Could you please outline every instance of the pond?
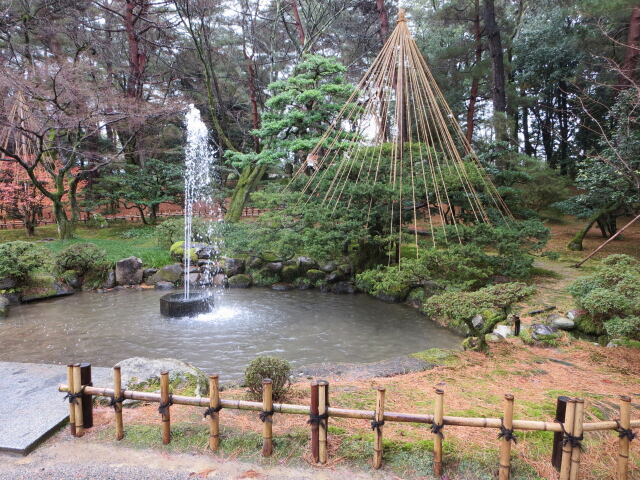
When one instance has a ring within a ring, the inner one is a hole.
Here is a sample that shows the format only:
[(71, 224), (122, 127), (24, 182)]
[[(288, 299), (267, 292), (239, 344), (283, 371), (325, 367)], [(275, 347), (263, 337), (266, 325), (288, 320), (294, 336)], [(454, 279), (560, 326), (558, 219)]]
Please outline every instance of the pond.
[(125, 358), (136, 356), (177, 358), (192, 363), (210, 373), (218, 373), (224, 381), (240, 378), (247, 363), (259, 355), (274, 355), (289, 359), (296, 367), (321, 362), (373, 362), (434, 347), (455, 348), (461, 343), (459, 337), (429, 320), (408, 306), (384, 303), (364, 295), (346, 295), (324, 294), (313, 290), (280, 292), (259, 288), (234, 289), (216, 293), (214, 311), (191, 318), (164, 318), (159, 313), (159, 299), (166, 291), (128, 289), (104, 293), (86, 292), (67, 297), (12, 307), (9, 317), (0, 322), (0, 361), (59, 363), (65, 364), (72, 361), (87, 361), (96, 366), (110, 366)]

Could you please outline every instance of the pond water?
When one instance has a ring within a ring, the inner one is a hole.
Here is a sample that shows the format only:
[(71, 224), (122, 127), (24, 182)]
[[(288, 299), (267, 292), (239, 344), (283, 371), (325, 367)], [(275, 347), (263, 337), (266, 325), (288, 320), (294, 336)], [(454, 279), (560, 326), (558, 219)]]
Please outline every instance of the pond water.
[(159, 313), (159, 299), (166, 291), (128, 289), (104, 293), (86, 292), (67, 297), (12, 307), (9, 317), (0, 322), (0, 360), (9, 361), (57, 363), (65, 364), (74, 361), (87, 361), (96, 366), (110, 366), (125, 358), (136, 356), (177, 358), (192, 363), (210, 373), (217, 373), (225, 380), (240, 378), (248, 362), (259, 355), (275, 355), (288, 359), (296, 366), (320, 362), (373, 362), (434, 347), (455, 348), (461, 343), (459, 337), (425, 318), (413, 309), (403, 305), (387, 304), (364, 295), (339, 295), (308, 291), (277, 292), (260, 288), (228, 290), (216, 294), (214, 311), (191, 318), (164, 318)]

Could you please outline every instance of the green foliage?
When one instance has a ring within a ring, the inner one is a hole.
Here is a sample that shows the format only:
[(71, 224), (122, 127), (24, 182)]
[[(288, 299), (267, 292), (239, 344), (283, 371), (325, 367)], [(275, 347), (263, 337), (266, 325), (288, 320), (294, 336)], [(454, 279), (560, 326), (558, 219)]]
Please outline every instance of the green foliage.
[(0, 244), (0, 278), (9, 277), (16, 281), (18, 285), (22, 285), (28, 279), (29, 275), (45, 266), (49, 260), (46, 250), (37, 244), (23, 241), (14, 241)]
[[(172, 244), (169, 250), (170, 253), (173, 258), (178, 261), (182, 261), (185, 255), (184, 240), (180, 240)], [(191, 262), (195, 262), (198, 260), (196, 248), (190, 248), (190, 256)]]
[(262, 399), (262, 381), (267, 378), (272, 380), (272, 392), (274, 400), (282, 400), (286, 395), (290, 387), (291, 367), (289, 362), (281, 358), (270, 356), (261, 356), (256, 358), (246, 367), (244, 378), (244, 384), (248, 388), (251, 395), (257, 399)]
[(104, 228), (108, 227), (108, 223), (106, 218), (102, 215), (98, 213), (92, 213), (88, 222), (87, 221), (87, 226), (93, 228)]
[(606, 332), (611, 337), (620, 336), (633, 339), (640, 339), (638, 319), (640, 315), (640, 262), (631, 256), (617, 254), (606, 257), (593, 274), (580, 278), (570, 285), (569, 290), (579, 307), (587, 311), (588, 316), (578, 322), (578, 328), (588, 333), (599, 334)]
[(55, 254), (54, 259), (54, 266), (56, 273), (60, 275), (67, 271), (75, 271), (79, 276), (84, 276), (91, 272), (98, 270), (103, 270), (110, 265), (107, 259), (107, 255), (105, 250), (92, 243), (87, 242), (85, 243), (76, 243), (72, 244)]
[[(155, 234), (158, 245), (168, 249), (175, 243), (184, 239), (184, 217), (176, 217), (164, 221), (155, 227)], [(212, 227), (211, 222), (206, 221), (198, 217), (192, 218), (192, 239), (197, 242), (211, 243), (211, 235)]]

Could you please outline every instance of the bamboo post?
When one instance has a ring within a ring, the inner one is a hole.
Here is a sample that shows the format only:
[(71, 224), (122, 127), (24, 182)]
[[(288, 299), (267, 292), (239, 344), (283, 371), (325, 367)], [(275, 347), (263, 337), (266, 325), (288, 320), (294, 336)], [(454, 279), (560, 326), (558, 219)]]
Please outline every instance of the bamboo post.
[[(617, 480), (628, 480), (628, 464), (630, 439), (625, 436), (620, 436), (619, 443), (619, 448), (617, 468)], [(621, 396), (620, 413), (620, 419), (619, 421), (621, 429), (630, 430), (630, 406), (631, 398), (627, 396)]]
[[(563, 435), (562, 431), (554, 432), (552, 455), (551, 460), (552, 464), (557, 471), (560, 471), (562, 455), (562, 445)], [(557, 396), (556, 413), (555, 418), (556, 422), (564, 423), (566, 416), (566, 406), (570, 398), (566, 396)]]
[(162, 417), (162, 443), (166, 445), (170, 443), (171, 436), (170, 427), (170, 405), (169, 382), (169, 375), (168, 371), (162, 371), (160, 378), (160, 406), (159, 411)]
[[(569, 480), (571, 463), (572, 447), (568, 442), (563, 445), (561, 462), (560, 475), (559, 480)], [(576, 405), (575, 399), (569, 399), (566, 406), (564, 428), (567, 434), (573, 435), (573, 428)]]
[[(501, 431), (500, 452), (499, 475), (499, 480), (508, 480), (510, 476), (511, 439), (509, 435), (505, 435), (506, 431)], [(504, 429), (511, 431), (513, 428), (513, 421), (514, 399), (513, 395), (509, 394), (505, 394), (504, 399), (505, 399), (504, 408), (504, 417), (503, 419)]]
[(114, 366), (113, 369), (114, 393), (113, 402), (114, 400), (114, 407), (116, 428), (116, 440), (122, 440), (124, 436), (122, 411), (123, 407), (123, 403), (121, 399), (122, 395), (121, 372), (121, 366)]
[(314, 380), (311, 384), (310, 416), (311, 416), (310, 422), (311, 426), (311, 454), (313, 462), (318, 463), (319, 461), (319, 420), (315, 421), (313, 418), (318, 418), (319, 413), (318, 412), (319, 399), (318, 388), (318, 382)]
[[(84, 435), (83, 418), (82, 403), (82, 399), (78, 397), (73, 399), (75, 412), (75, 428), (77, 437), (81, 437)], [(80, 364), (73, 364), (73, 386), (74, 394), (78, 394), (82, 391), (81, 372), (80, 368)]]
[[(273, 448), (272, 431), (272, 415), (265, 415), (263, 422), (263, 443), (262, 454), (265, 458), (271, 456)], [(262, 383), (263, 385), (263, 412), (272, 412), (273, 408), (272, 389), (272, 379), (265, 378)]]
[[(85, 429), (93, 427), (93, 399), (92, 395), (86, 394), (83, 390), (81, 399), (83, 408), (83, 428)], [(91, 363), (80, 363), (81, 381), (81, 385), (85, 386), (93, 386), (92, 379)]]
[[(434, 433), (434, 473), (439, 478), (442, 474), (442, 434), (438, 432), (439, 433)], [(443, 401), (444, 391), (440, 389), (435, 389), (436, 396), (435, 400), (434, 421), (434, 425), (443, 426)]]
[[(583, 434), (584, 410), (584, 399), (576, 399), (576, 406), (574, 416), (573, 435), (580, 438)], [(580, 446), (575, 446), (572, 448), (571, 463), (570, 480), (577, 480), (579, 474), (581, 450)]]
[(382, 466), (383, 450), (383, 436), (384, 412), (385, 390), (382, 386), (377, 388), (375, 415), (374, 422), (372, 425), (375, 437), (374, 442), (373, 468), (378, 469)]
[[(216, 451), (219, 446), (219, 441), (220, 437), (219, 432), (219, 412), (212, 412), (209, 416), (209, 427), (210, 431), (209, 440), (209, 446), (212, 451)], [(209, 378), (209, 408), (219, 408), (220, 401), (219, 392), (219, 380), (218, 375), (211, 375)]]
[[(328, 419), (320, 420), (319, 427), (319, 462), (322, 464), (326, 464), (327, 460), (327, 443), (328, 423)], [(318, 383), (318, 411), (320, 416), (326, 415), (328, 410), (328, 382), (324, 380), (320, 380)]]
[[(74, 400), (70, 399), (69, 404), (69, 421), (70, 431), (71, 435), (76, 436), (75, 417), (75, 407)], [(68, 395), (71, 395), (75, 393), (73, 387), (74, 383), (73, 376), (73, 364), (67, 364), (67, 383), (69, 387)]]

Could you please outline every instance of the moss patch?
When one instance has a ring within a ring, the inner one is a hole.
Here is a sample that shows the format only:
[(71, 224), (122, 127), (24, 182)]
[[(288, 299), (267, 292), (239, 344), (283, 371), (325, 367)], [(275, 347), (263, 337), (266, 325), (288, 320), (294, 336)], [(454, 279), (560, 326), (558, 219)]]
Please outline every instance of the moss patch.
[(458, 363), (459, 358), (455, 351), (437, 348), (432, 348), (423, 351), (414, 353), (409, 356), (426, 362), (431, 364), (438, 365), (452, 366)]

